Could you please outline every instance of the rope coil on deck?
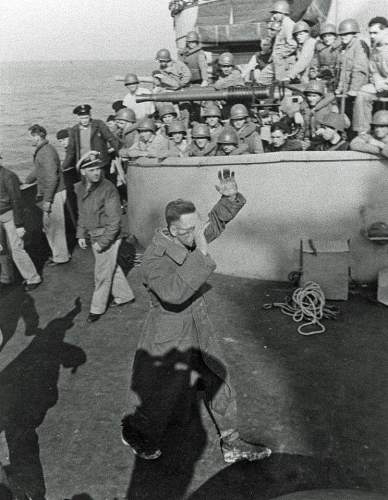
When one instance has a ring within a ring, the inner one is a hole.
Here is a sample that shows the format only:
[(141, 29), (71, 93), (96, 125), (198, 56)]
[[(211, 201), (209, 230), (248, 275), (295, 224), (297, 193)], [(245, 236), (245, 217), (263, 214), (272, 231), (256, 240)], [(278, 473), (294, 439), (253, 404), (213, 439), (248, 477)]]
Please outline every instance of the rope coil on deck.
[[(325, 332), (327, 328), (319, 321), (323, 318), (335, 319), (338, 313), (338, 309), (330, 306), (325, 306), (325, 297), (321, 287), (317, 283), (310, 281), (302, 287), (296, 289), (286, 302), (280, 303), (264, 304), (263, 309), (270, 309), (274, 307), (279, 308), (283, 314), (291, 316), (295, 322), (301, 322), (304, 320), (306, 321), (298, 327), (298, 333), (305, 336), (309, 336)], [(316, 329), (310, 330), (311, 326), (316, 326)]]

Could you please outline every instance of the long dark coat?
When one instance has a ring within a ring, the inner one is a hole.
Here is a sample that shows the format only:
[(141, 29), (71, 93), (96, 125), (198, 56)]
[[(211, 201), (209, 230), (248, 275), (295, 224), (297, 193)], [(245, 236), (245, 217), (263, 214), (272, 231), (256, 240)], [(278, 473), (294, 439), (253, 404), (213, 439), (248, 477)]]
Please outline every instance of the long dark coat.
[[(149, 436), (161, 436), (180, 392), (186, 390), (179, 382), (179, 370), (173, 378), (170, 369), (168, 383), (162, 381), (161, 375), (155, 378), (144, 359), (144, 355), (158, 363), (164, 363), (173, 355), (174, 359), (179, 355), (190, 366), (190, 359), (186, 353), (199, 352), (205, 367), (218, 380), (217, 394), (213, 394), (210, 404), (213, 410), (220, 415), (235, 413), (236, 406), (235, 395), (229, 380), (222, 352), (213, 333), (214, 329), (207, 312), (204, 296), (206, 282), (217, 266), (210, 255), (204, 255), (198, 249), (190, 250), (175, 242), (165, 230), (158, 230), (144, 255), (142, 266), (143, 280), (150, 297), (150, 307), (139, 342), (134, 362), (129, 404), (134, 416), (134, 425)], [(242, 194), (237, 194), (235, 201), (223, 196), (209, 214), (210, 223), (205, 234), (208, 243), (218, 237), (224, 229), (226, 224), (235, 217), (246, 202)], [(143, 404), (139, 408), (139, 398)]]

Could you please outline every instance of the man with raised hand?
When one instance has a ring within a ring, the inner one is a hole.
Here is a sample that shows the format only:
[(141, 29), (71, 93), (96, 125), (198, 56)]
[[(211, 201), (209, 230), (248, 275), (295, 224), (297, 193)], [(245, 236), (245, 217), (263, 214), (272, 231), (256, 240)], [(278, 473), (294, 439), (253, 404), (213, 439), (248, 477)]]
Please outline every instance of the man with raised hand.
[[(151, 305), (135, 355), (129, 399), (129, 414), (122, 420), (122, 439), (138, 457), (147, 460), (157, 459), (161, 455), (167, 428), (181, 406), (196, 391), (200, 391), (204, 396), (205, 403), (218, 432), (221, 449), (225, 462), (230, 463), (245, 459), (250, 461), (262, 459), (270, 455), (272, 451), (265, 447), (247, 443), (240, 438), (237, 428), (237, 407), (235, 394), (230, 382), (222, 352), (213, 332), (213, 328), (207, 312), (204, 297), (206, 282), (217, 266), (209, 253), (209, 244), (223, 232), (227, 223), (235, 217), (247, 201), (238, 191), (234, 173), (226, 169), (219, 176), (219, 184), (215, 187), (222, 196), (210, 212), (207, 223), (203, 224), (193, 202), (180, 199), (169, 202), (165, 209), (166, 228), (157, 230), (151, 243), (145, 252), (142, 264), (143, 282), (148, 292)], [(190, 385), (185, 374), (190, 374), (198, 379)]]

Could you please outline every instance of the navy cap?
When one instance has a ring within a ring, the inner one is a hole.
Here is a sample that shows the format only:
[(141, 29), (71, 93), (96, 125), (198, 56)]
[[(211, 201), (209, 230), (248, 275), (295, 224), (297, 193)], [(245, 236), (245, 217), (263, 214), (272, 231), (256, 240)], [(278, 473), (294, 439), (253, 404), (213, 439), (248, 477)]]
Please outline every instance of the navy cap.
[(84, 105), (80, 105), (74, 108), (73, 113), (73, 114), (80, 115), (89, 115), (91, 110), (91, 106), (88, 104), (82, 104)]
[(76, 166), (77, 170), (78, 170), (90, 167), (102, 166), (101, 157), (101, 153), (93, 150), (86, 153), (86, 154), (81, 157)]

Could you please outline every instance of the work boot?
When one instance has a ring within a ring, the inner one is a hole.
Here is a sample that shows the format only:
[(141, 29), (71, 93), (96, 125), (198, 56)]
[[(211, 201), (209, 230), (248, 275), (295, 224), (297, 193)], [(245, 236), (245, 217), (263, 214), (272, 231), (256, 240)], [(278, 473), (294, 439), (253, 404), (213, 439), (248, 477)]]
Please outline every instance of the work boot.
[(135, 455), (145, 460), (154, 460), (160, 457), (162, 453), (160, 449), (158, 448), (138, 430), (129, 422), (130, 417), (125, 417), (122, 421), (122, 426), (121, 437), (123, 444), (130, 447)]
[(260, 445), (251, 444), (244, 441), (234, 433), (230, 436), (225, 437), (220, 439), (221, 448), (225, 462), (231, 464), (243, 460), (254, 461), (261, 460), (270, 456), (272, 453), (270, 449), (264, 446)]

